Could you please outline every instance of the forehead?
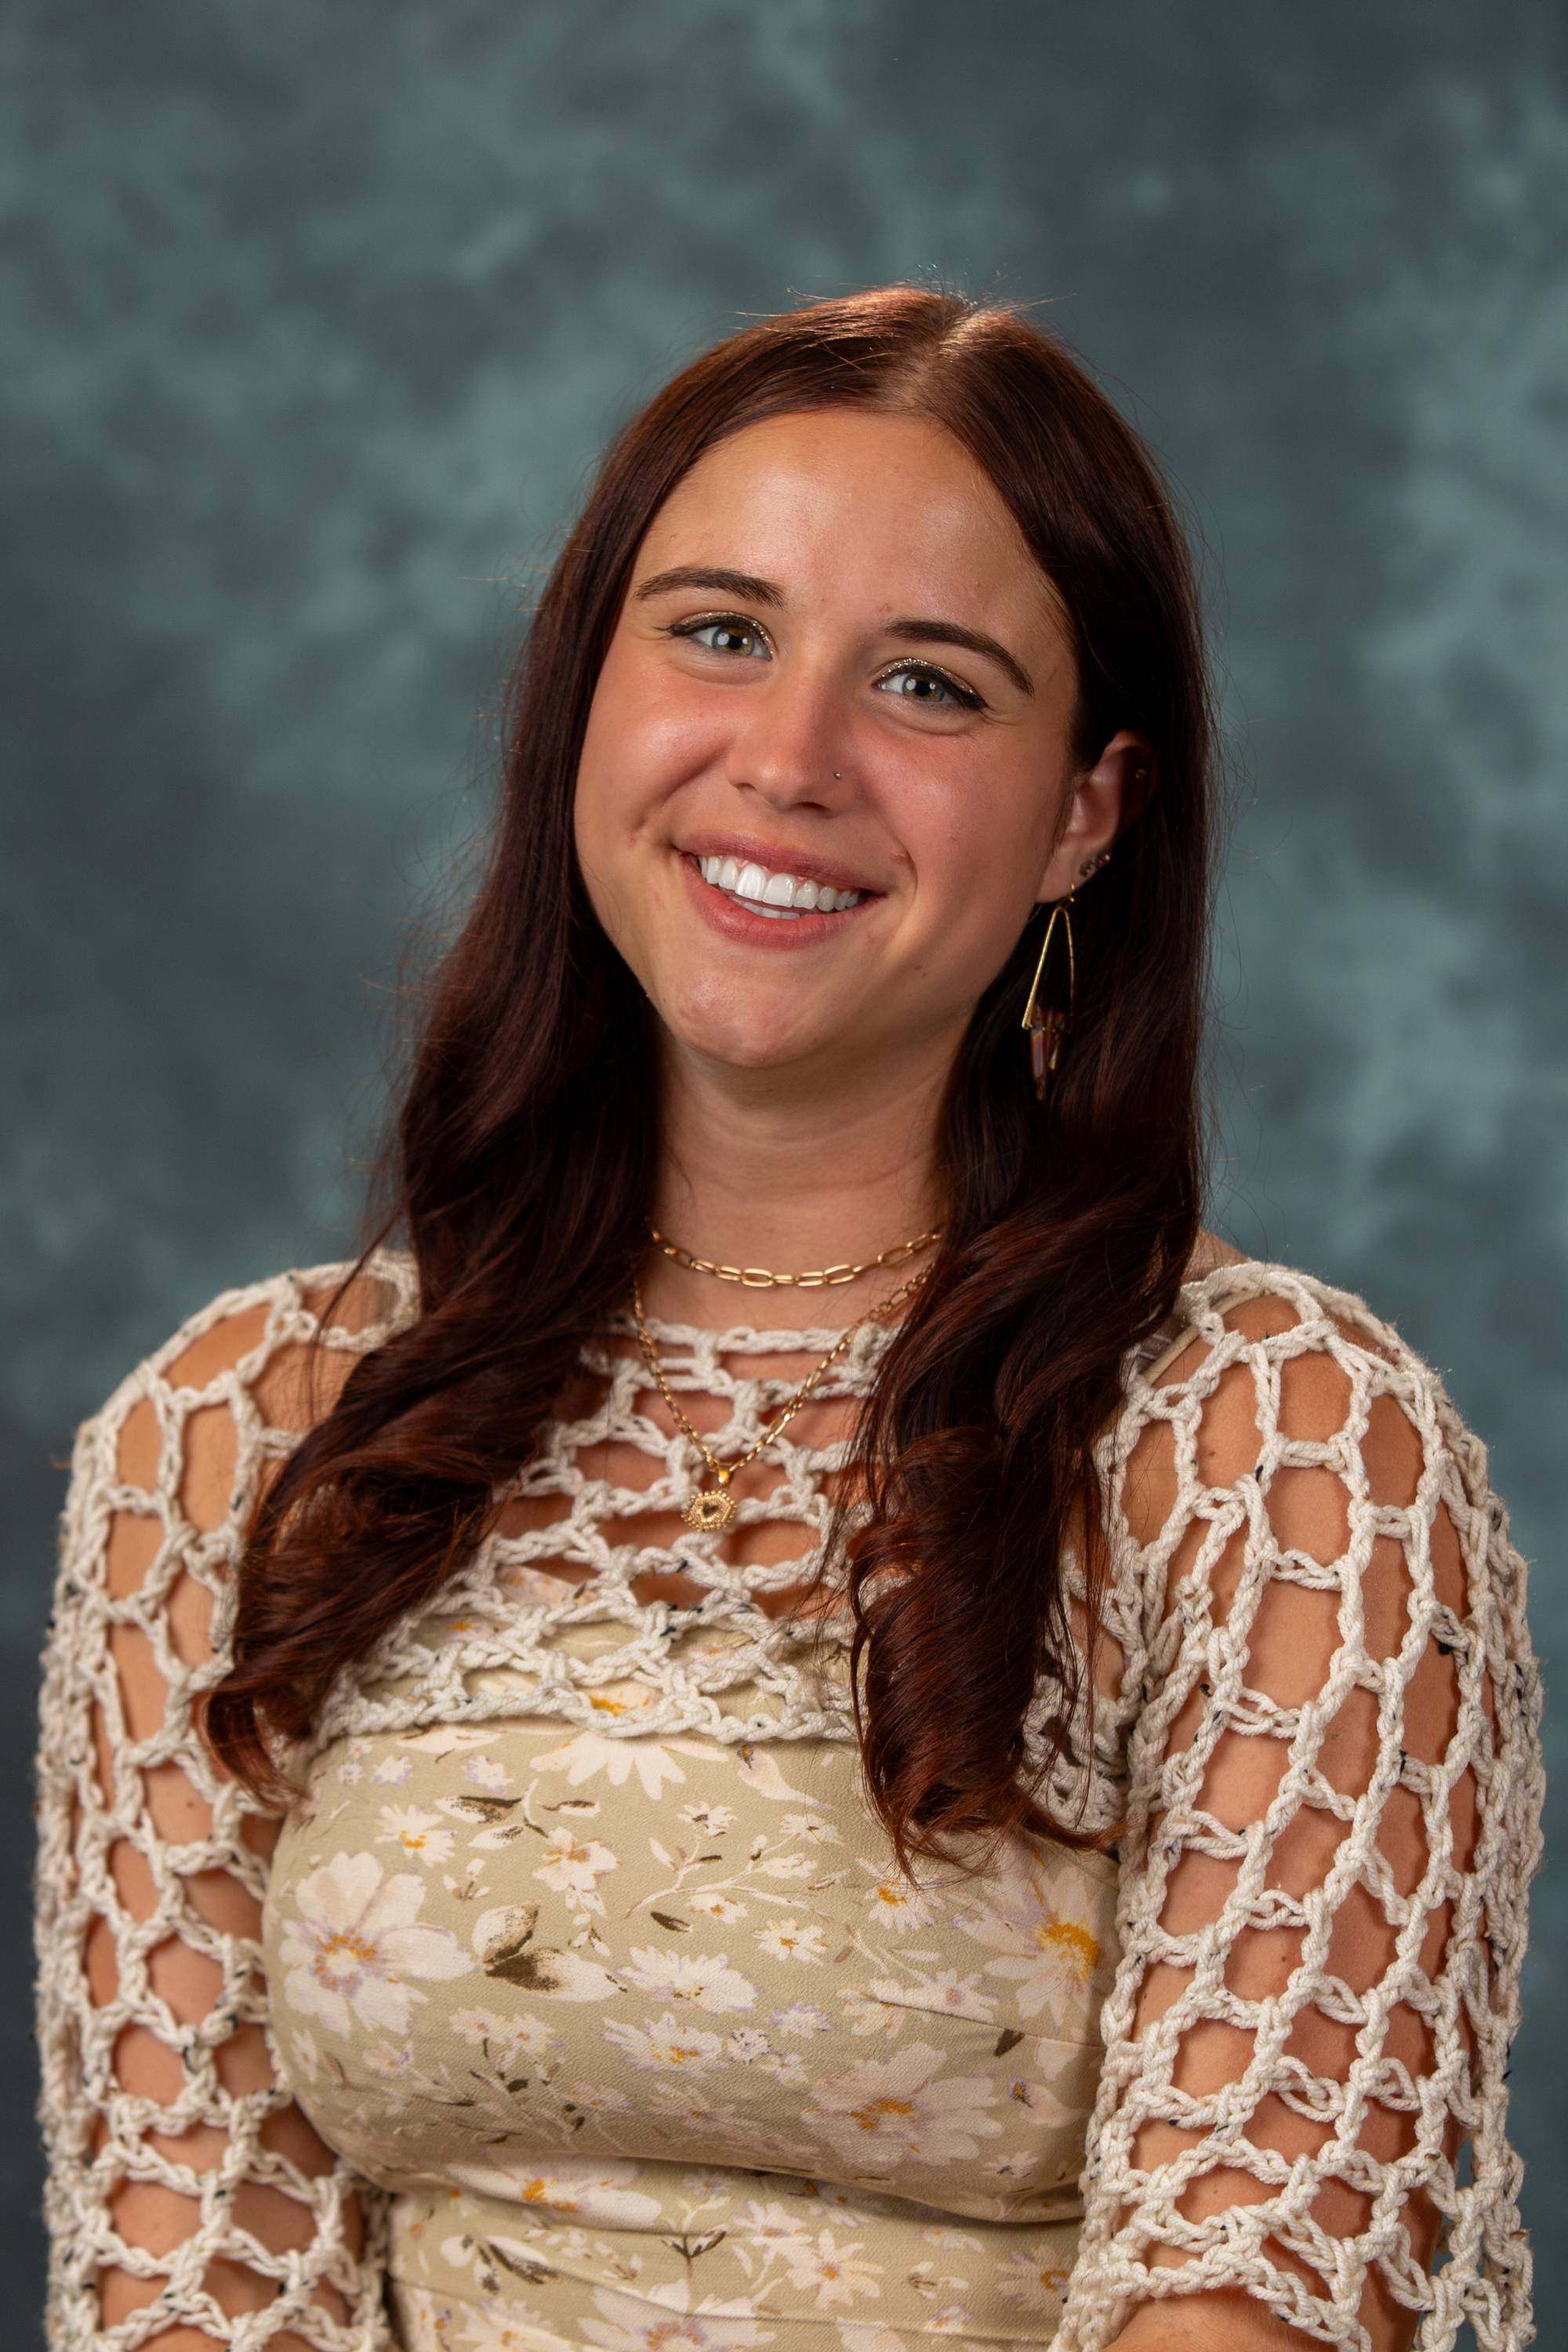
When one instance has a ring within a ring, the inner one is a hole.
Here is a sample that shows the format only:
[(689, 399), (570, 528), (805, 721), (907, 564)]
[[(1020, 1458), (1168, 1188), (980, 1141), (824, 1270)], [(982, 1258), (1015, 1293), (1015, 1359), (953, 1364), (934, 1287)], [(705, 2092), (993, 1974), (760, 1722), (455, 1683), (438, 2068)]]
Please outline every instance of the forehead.
[(910, 415), (830, 408), (792, 414), (742, 427), (705, 452), (657, 513), (638, 553), (638, 574), (692, 561), (754, 572), (795, 595), (852, 604), (867, 613), (937, 609), (981, 626), (1005, 620), (1058, 630), (1059, 600), (994, 483), (955, 436), (931, 419)]

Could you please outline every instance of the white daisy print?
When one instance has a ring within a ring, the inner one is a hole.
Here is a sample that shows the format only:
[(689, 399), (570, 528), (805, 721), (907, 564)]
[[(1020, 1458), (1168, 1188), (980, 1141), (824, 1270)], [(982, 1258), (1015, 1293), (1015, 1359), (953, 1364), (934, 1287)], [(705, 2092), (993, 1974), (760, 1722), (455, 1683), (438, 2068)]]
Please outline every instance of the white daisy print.
[(451, 2030), (462, 2039), (498, 2055), (543, 2058), (559, 2047), (560, 2035), (542, 2020), (529, 2014), (506, 2019), (484, 2009), (468, 2009), (456, 2011), (449, 2020)]
[(294, 1889), (295, 1912), (284, 1921), (281, 1948), (285, 1997), (294, 2010), (318, 2017), (330, 2031), (347, 2035), (353, 2022), (396, 2035), (406, 2032), (411, 2004), (426, 1998), (408, 1979), (437, 1980), (466, 1974), (471, 1963), (449, 1930), (416, 1924), (426, 1895), (421, 1879), (408, 1873), (386, 1877), (374, 1854), (344, 1853), (300, 1880)]
[(874, 1882), (869, 1898), (874, 1915), (874, 1930), (900, 1932), (929, 1927), (937, 1916), (938, 1906), (932, 1895), (891, 1866), (884, 1869), (863, 1859), (858, 1866), (869, 1873)]
[(736, 1816), (733, 1808), (717, 1803), (690, 1803), (680, 1808), (679, 1816), (710, 1836), (721, 1836), (733, 1825)]
[(784, 1816), (783, 1830), (784, 1836), (805, 1838), (820, 1843), (842, 1843), (840, 1832), (826, 1820), (814, 1814), (797, 1813)]
[(500, 1793), (509, 1787), (509, 1773), (497, 1759), (482, 1755), (469, 1756), (465, 1764), (464, 1776), (470, 1785), (491, 1794)]
[(665, 1783), (681, 1783), (687, 1777), (666, 1746), (647, 1738), (613, 1739), (586, 1729), (561, 1746), (533, 1759), (535, 1766), (541, 1771), (564, 1771), (570, 1786), (576, 1787), (603, 1773), (613, 1787), (624, 1787), (635, 1772), (645, 1796), (657, 1801)]
[(905, 2010), (871, 1998), (858, 1987), (846, 1987), (841, 1990), (838, 1997), (843, 2016), (856, 2039), (879, 2035), (894, 2038), (900, 2032), (910, 2013)]
[(1100, 1998), (1108, 1988), (1112, 1961), (1100, 1938), (1101, 1920), (1077, 1881), (1066, 1873), (1014, 1866), (987, 1889), (983, 1907), (959, 1917), (956, 1924), (978, 1943), (1001, 1956), (984, 1964), (986, 1976), (1016, 1981), (1017, 2012), (1028, 2020), (1046, 2012), (1047, 2024), (1058, 2021), (1068, 2005), (1079, 2015), (1086, 1997)]
[(814, 2293), (817, 2310), (851, 2306), (856, 2296), (879, 2295), (881, 2266), (865, 2260), (862, 2247), (857, 2242), (840, 2243), (827, 2229), (820, 2229), (812, 2239), (804, 2236), (788, 2243), (784, 2249), (791, 2286), (798, 2291)]
[(544, 1858), (531, 1874), (559, 1893), (592, 1894), (598, 1878), (617, 1867), (617, 1857), (607, 1846), (595, 1840), (581, 1840), (567, 1827), (557, 1827), (545, 1841)]
[(996, 2268), (994, 2278), (1002, 2297), (1009, 2303), (1034, 2311), (1054, 2310), (1059, 2302), (1069, 2272), (1052, 2247), (1043, 2244), (1029, 2248), (1015, 2248)]
[(926, 1974), (904, 1984), (893, 1979), (874, 1980), (868, 1988), (869, 1994), (879, 2001), (927, 2011), (942, 2011), (986, 2023), (995, 2021), (996, 2000), (979, 1991), (978, 1975), (960, 1977), (955, 1970), (949, 1969)]
[(406, 1755), (397, 1755), (382, 1759), (373, 1769), (371, 1779), (375, 1785), (395, 1787), (405, 1785), (413, 1771), (413, 1759)]
[(791, 2085), (804, 2085), (808, 2078), (803, 2057), (797, 2051), (781, 2052), (767, 2048), (758, 2053), (752, 2063), (757, 2071)]
[(654, 2073), (674, 2071), (699, 2074), (708, 2071), (721, 2062), (722, 2045), (719, 2036), (668, 2011), (662, 2018), (641, 2028), (616, 2021), (605, 2024), (602, 2037), (623, 2053), (638, 2071)]
[(941, 2079), (945, 2055), (930, 2044), (915, 2041), (883, 2060), (865, 2059), (845, 2073), (818, 2082), (805, 2119), (816, 2126), (836, 2151), (859, 2169), (886, 2170), (904, 2160), (925, 2164), (971, 2163), (979, 2157), (981, 2139), (999, 2135), (1002, 2124), (987, 2111), (995, 2103), (994, 2084), (984, 2075)]
[(759, 2242), (786, 2247), (809, 2242), (809, 2226), (806, 2219), (777, 2200), (752, 2200), (739, 2212), (736, 2227), (747, 2237)]
[(451, 1859), (455, 1843), (453, 1832), (442, 1826), (439, 1815), (417, 1808), (382, 1806), (377, 1842), (396, 1843), (406, 1855), (426, 1864), (443, 1864)]
[(711, 1892), (695, 1894), (688, 1898), (689, 1906), (691, 1910), (724, 1924), (731, 1924), (746, 1917), (746, 1905), (721, 1894)]
[(659, 2220), (661, 2209), (657, 2200), (634, 2187), (639, 2176), (636, 2163), (590, 2158), (556, 2158), (542, 2165), (503, 2158), (489, 2163), (453, 2161), (447, 2168), (455, 2180), (480, 2194), (540, 2210), (553, 2219), (563, 2219), (598, 2228), (647, 2228)]
[(510, 2040), (510, 2029), (506, 2021), (491, 2011), (479, 2009), (465, 2009), (453, 2012), (449, 2020), (450, 2030), (461, 2039), (476, 2046), (481, 2046), (487, 2042), (499, 2046)]
[(603, 2352), (744, 2352), (744, 2348), (772, 2343), (774, 2332), (749, 2320), (689, 2308), (690, 2286), (686, 2280), (659, 2283), (655, 2295), (645, 2299), (602, 2287), (594, 2290), (597, 2316), (588, 2315), (578, 2322), (584, 2335)]
[(824, 1959), (826, 1948), (823, 1930), (820, 1926), (788, 1917), (775, 1920), (757, 1931), (756, 1940), (760, 1949), (771, 1958), (783, 1961), (795, 1961), (812, 1964)]
[[(685, 2136), (699, 2140), (717, 2135), (728, 2135), (737, 2124), (737, 2112), (707, 2095), (695, 2079), (681, 2076), (653, 2082), (647, 2098), (647, 2111), (677, 2121)], [(761, 2148), (764, 2144), (749, 2124), (748, 2135)]]
[(732, 2183), (732, 2176), (727, 2168), (694, 2168), (681, 2175), (679, 2184), (682, 2194), (700, 2204), (728, 2200)]
[(770, 2011), (769, 2022), (781, 2033), (802, 2038), (831, 2030), (831, 2019), (822, 2007), (816, 2003), (797, 2002)]
[(755, 1986), (720, 1955), (685, 1955), (634, 1946), (629, 1960), (614, 1972), (622, 1987), (659, 1999), (688, 2002), (705, 2011), (721, 2012), (751, 2009), (755, 2003)]
[(565, 2105), (570, 2109), (584, 2115), (616, 2115), (626, 2113), (634, 2103), (623, 2093), (611, 2085), (577, 2082), (564, 2095)]
[(307, 2080), (314, 2080), (321, 2066), (320, 2050), (314, 2036), (307, 2030), (301, 2029), (291, 2033), (289, 2040), (290, 2071)]

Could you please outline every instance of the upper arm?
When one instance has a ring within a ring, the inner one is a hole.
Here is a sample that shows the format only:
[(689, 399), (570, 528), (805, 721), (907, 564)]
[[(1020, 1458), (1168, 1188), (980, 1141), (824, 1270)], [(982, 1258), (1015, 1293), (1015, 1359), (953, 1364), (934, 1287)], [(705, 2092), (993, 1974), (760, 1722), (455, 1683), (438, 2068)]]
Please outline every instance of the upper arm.
[[(1245, 1299), (1171, 1369), (1164, 1403), (1138, 1437), (1122, 1493), (1129, 1533), (1149, 1571), (1150, 1685), (1131, 1740), (1134, 1830), (1127, 1846), (1121, 1925), (1126, 1955), (1104, 2017), (1109, 2048), (1091, 2163), (1098, 2172), (1072, 2347), (1100, 2346), (1136, 2305), (1214, 2289), (1215, 2344), (1289, 2342), (1286, 2321), (1327, 2340), (1387, 2352), (1412, 2343), (1444, 2249), (1482, 2236), (1506, 2273), (1514, 2162), (1504, 2137), (1501, 2080), (1512, 2023), (1540, 1777), (1518, 1564), (1435, 1381), (1398, 1345), (1269, 1293)], [(1463, 2188), (1457, 2170), (1463, 2140), (1473, 2141), (1476, 2187)]]
[(281, 2088), (273, 2066), (258, 1949), (261, 1905), (275, 1826), (214, 1762), (195, 1735), (192, 1702), (222, 1671), (232, 1579), (254, 1496), (353, 1360), (349, 1330), (311, 1391), (310, 1339), (324, 1299), (285, 1278), (216, 1307), (140, 1370), (78, 1437), (45, 1681), (39, 1786), (40, 2024), (53, 2250), (51, 2340), (78, 2345), (124, 2321), (124, 2340), (175, 2348), (229, 2342), (235, 2315), (277, 2310), (269, 2343), (289, 2347), (324, 2343), (323, 2323), (370, 2327), (363, 2193)]

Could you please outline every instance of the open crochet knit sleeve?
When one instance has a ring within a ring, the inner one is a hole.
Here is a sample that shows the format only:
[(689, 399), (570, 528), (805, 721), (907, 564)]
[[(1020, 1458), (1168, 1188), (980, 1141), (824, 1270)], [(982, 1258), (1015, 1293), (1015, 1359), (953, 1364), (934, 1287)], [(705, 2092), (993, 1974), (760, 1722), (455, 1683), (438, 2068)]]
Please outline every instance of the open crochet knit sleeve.
[[(52, 2352), (146, 2346), (174, 2352), (207, 2346), (367, 2352), (391, 2343), (382, 2311), (376, 2196), (324, 2147), (276, 2080), (259, 1963), (259, 1911), (273, 1828), (207, 1758), (192, 1726), (192, 1700), (221, 1670), (234, 1565), (257, 1486), (304, 1426), (303, 1349), (331, 1294), (308, 1275), (287, 1276), (218, 1298), (128, 1379), (77, 1437), (43, 1692), (38, 1883), (39, 2013), (51, 2259), (47, 2335)], [(334, 1369), (377, 1341), (391, 1290), (361, 1303), (358, 1329), (328, 1332)]]
[[(1461, 1425), (1434, 1374), (1357, 1299), (1283, 1270), (1246, 1262), (1187, 1289), (1193, 1340), (1152, 1384), (1138, 1381), (1103, 1459), (1120, 1586), (1140, 1597), (1144, 1622), (1128, 1643), (1129, 1814), (1117, 1916), (1124, 1955), (1102, 2014), (1106, 2056), (1085, 2171), (1086, 2220), (1055, 2352), (1103, 2352), (1142, 2305), (1160, 2305), (1183, 2346), (1201, 2342), (1218, 2305), (1181, 2311), (1181, 2298), (1213, 2294), (1348, 2352), (1448, 2347), (1468, 2318), (1482, 2352), (1521, 2352), (1531, 2340), (1530, 2263), (1517, 2203), (1521, 2168), (1507, 2137), (1507, 2059), (1516, 2027), (1528, 1885), (1540, 1856), (1540, 1683), (1524, 1622), (1524, 1575), (1477, 1439)], [(1145, 2309), (1132, 2337), (1159, 2344), (1163, 2322)]]

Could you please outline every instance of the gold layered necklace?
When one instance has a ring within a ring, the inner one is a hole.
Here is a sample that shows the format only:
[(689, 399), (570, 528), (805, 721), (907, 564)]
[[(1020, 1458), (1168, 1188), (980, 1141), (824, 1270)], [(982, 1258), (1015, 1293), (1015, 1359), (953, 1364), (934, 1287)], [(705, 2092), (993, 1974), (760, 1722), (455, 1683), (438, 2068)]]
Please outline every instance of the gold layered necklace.
[(686, 1269), (750, 1287), (790, 1286), (803, 1289), (842, 1286), (868, 1274), (902, 1262), (937, 1243), (943, 1230), (940, 1225), (900, 1244), (860, 1264), (838, 1264), (826, 1268), (785, 1274), (758, 1267), (743, 1267), (704, 1260), (690, 1254), (654, 1227), (649, 1228), (651, 1240), (665, 1255)]
[[(815, 1391), (824, 1377), (865, 1324), (882, 1320), (922, 1286), (931, 1269), (923, 1267), (845, 1330), (804, 1382), (791, 1395), (755, 1444), (734, 1462), (721, 1463), (681, 1408), (670, 1388), (646, 1319), (638, 1279), (634, 1276), (632, 1289), (634, 1314), (642, 1357), (674, 1421), (702, 1459), (710, 1485), (694, 1485), (680, 1513), (685, 1523), (698, 1532), (720, 1532), (730, 1527), (738, 1507), (729, 1486), (735, 1475), (777, 1438)], [(767, 1285), (788, 1283), (800, 1286), (815, 1286), (834, 1273), (840, 1281), (850, 1277), (828, 1268), (814, 1277), (767, 1276)], [(697, 1270), (718, 1272), (722, 1279), (743, 1279), (745, 1271), (756, 1278), (764, 1269), (721, 1270), (697, 1263)], [(906, 1256), (935, 1237), (933, 1234), (870, 1263), (886, 1264), (896, 1255)], [(747, 1286), (765, 1286), (755, 1279)]]

